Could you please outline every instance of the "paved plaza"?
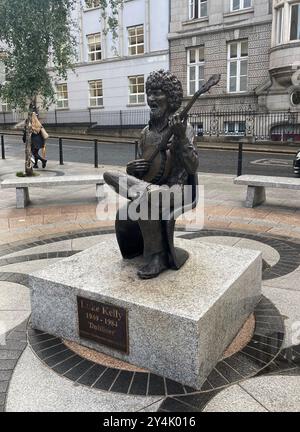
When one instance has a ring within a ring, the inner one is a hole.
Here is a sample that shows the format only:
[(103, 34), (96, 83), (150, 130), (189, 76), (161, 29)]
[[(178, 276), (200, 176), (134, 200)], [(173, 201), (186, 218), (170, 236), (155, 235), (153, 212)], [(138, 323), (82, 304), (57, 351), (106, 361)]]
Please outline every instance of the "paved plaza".
[[(15, 189), (0, 189), (0, 411), (50, 412), (65, 411), (112, 412), (229, 412), (236, 411), (267, 412), (300, 411), (300, 192), (281, 189), (267, 189), (267, 201), (258, 208), (248, 209), (244, 207), (246, 187), (233, 184), (234, 175), (199, 174), (201, 198), (199, 204), (203, 214), (203, 220), (178, 220), (176, 234), (192, 243), (203, 242), (260, 250), (263, 256), (263, 296), (242, 339), (223, 356), (199, 391), (136, 367), (96, 353), (50, 335), (32, 329), (30, 323), (30, 295), (28, 285), (28, 274), (98, 244), (103, 238), (114, 241), (114, 213), (108, 209), (107, 218), (103, 218), (103, 204), (97, 204), (94, 185), (30, 189), (31, 205), (24, 209), (16, 209)], [(66, 163), (62, 166), (50, 161), (45, 170), (38, 170), (39, 176), (56, 176), (103, 173), (109, 166), (94, 168), (90, 164)], [(15, 178), (15, 173), (24, 167), (21, 159), (10, 158), (0, 161), (1, 180)], [(108, 203), (113, 202), (114, 194), (111, 190), (108, 194)]]

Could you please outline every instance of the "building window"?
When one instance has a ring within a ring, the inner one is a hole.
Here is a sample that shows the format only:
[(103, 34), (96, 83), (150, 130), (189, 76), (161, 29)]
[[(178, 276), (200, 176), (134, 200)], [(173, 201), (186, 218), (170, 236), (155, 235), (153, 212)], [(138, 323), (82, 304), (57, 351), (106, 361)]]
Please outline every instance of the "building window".
[(227, 57), (228, 65), (228, 93), (239, 92), (246, 92), (248, 85), (248, 41), (241, 41), (228, 44), (228, 59)]
[(207, 5), (208, 1), (206, 0), (189, 0), (189, 18), (191, 19), (195, 19), (203, 17), (207, 17), (208, 13), (208, 10)]
[(300, 3), (292, 5), (291, 6), (291, 20), (290, 35), (290, 39), (291, 41), (300, 39)]
[(1, 102), (1, 99), (0, 101), (1, 111), (4, 112), (8, 112), (12, 109), (9, 106), (8, 102), (4, 100), (4, 101)]
[(57, 101), (56, 105), (58, 109), (68, 108), (68, 87), (66, 83), (64, 84), (58, 84), (57, 87)]
[(129, 80), (129, 104), (140, 104), (145, 103), (145, 92), (144, 77), (145, 76), (142, 75), (138, 76), (132, 76), (128, 78)]
[(88, 61), (92, 62), (96, 61), (101, 60), (101, 35), (102, 34), (99, 33), (90, 35), (87, 36), (88, 44)]
[(281, 44), (283, 41), (283, 26), (284, 8), (282, 7), (280, 7), (276, 9), (276, 42), (277, 44)]
[(92, 107), (98, 107), (103, 106), (103, 93), (102, 80), (97, 80), (93, 81), (89, 81), (89, 106)]
[(85, 5), (86, 9), (90, 9), (95, 8), (100, 6), (100, 0), (85, 0)]
[(225, 122), (224, 123), (224, 130), (226, 134), (233, 135), (245, 135), (246, 129), (246, 122), (244, 121), (227, 121)]
[(251, 0), (231, 0), (231, 11), (236, 11), (244, 9), (252, 7), (251, 6)]
[(291, 101), (293, 106), (299, 106), (300, 104), (300, 90), (295, 90), (291, 95)]
[(188, 69), (187, 73), (188, 77), (188, 95), (194, 95), (195, 92), (198, 91), (204, 82), (204, 46), (200, 47), (192, 48), (187, 51), (187, 61)]
[(142, 24), (138, 26), (128, 28), (128, 54), (131, 55), (143, 54), (144, 52), (144, 28)]

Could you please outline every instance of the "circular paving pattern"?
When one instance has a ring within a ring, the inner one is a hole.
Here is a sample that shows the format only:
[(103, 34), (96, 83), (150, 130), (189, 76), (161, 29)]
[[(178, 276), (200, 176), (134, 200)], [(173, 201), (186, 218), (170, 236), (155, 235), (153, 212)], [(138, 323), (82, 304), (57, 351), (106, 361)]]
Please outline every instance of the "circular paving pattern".
[[(131, 395), (156, 396), (166, 397), (160, 408), (160, 412), (177, 411), (200, 411), (218, 392), (231, 385), (257, 375), (285, 373), (298, 373), (299, 367), (300, 350), (298, 346), (283, 350), (284, 326), (282, 317), (273, 304), (263, 296), (255, 311), (255, 328), (251, 340), (241, 349), (228, 357), (222, 359), (213, 370), (199, 391), (147, 371), (139, 370), (127, 370), (116, 364), (113, 368), (108, 364), (98, 364), (90, 358), (85, 358), (60, 339), (45, 333), (27, 327), (27, 335), (30, 346), (42, 362), (58, 374), (81, 385), (96, 389)], [(263, 279), (273, 279), (292, 273), (300, 264), (300, 243), (264, 235), (255, 235), (230, 231), (206, 230), (191, 233), (178, 229), (180, 237), (192, 240), (197, 238), (213, 236), (233, 237), (252, 240), (266, 244), (278, 252), (280, 259), (273, 267), (266, 266), (263, 272)], [(100, 229), (74, 232), (64, 235), (58, 235), (30, 241), (22, 241), (0, 247), (0, 268), (7, 265), (30, 261), (67, 257), (79, 252), (81, 250), (70, 250), (54, 252), (46, 252), (10, 257), (5, 256), (36, 247), (64, 241), (115, 233), (113, 229)], [(11, 374), (19, 357), (26, 346), (25, 333), (27, 322), (25, 322), (8, 333), (7, 351), (15, 346), (16, 358), (12, 359)], [(28, 286), (28, 274), (0, 271), (0, 281), (6, 281)], [(9, 373), (7, 373), (7, 385), (3, 391), (7, 391), (9, 380)]]

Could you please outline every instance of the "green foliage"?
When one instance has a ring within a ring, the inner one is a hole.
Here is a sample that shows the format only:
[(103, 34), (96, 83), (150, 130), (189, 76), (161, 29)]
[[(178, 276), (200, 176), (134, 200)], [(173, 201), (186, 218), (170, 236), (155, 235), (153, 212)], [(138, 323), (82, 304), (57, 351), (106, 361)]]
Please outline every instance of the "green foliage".
[(68, 69), (73, 67), (75, 59), (75, 37), (72, 33), (72, 25), (70, 13), (76, 2), (75, 0), (0, 0), (0, 38), (2, 50), (6, 53), (4, 60), (6, 71), (6, 81), (0, 89), (0, 97), (8, 102), (12, 108), (18, 107), (24, 110), (28, 110), (28, 105), (40, 95), (44, 108), (53, 102), (55, 94), (49, 69), (49, 57), (52, 56), (52, 70), (55, 76), (66, 78)]
[[(118, 12), (119, 6), (123, 4), (125, 0), (100, 0), (101, 14), (107, 25), (107, 29), (103, 30), (106, 35), (109, 31), (110, 32), (112, 33), (113, 41), (115, 41), (118, 37)], [(108, 15), (108, 11), (109, 9), (109, 13)]]

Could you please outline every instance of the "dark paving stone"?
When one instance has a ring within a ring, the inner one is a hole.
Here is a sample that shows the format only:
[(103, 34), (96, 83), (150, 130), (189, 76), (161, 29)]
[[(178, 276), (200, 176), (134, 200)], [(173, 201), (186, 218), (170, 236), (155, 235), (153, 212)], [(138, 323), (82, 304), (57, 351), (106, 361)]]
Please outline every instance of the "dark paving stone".
[(119, 373), (119, 371), (118, 369), (108, 368), (94, 385), (93, 388), (95, 388), (103, 390), (109, 390), (116, 378)]
[(228, 385), (230, 383), (214, 369), (212, 371), (207, 378), (208, 380), (214, 388), (216, 388)]
[(230, 357), (225, 359), (224, 362), (228, 363), (229, 365), (241, 375), (245, 378), (252, 376), (261, 368), (261, 367), (265, 365), (260, 363), (261, 364), (254, 363), (254, 360), (245, 355), (240, 352), (239, 352)]
[(234, 382), (239, 381), (244, 377), (236, 371), (227, 364), (221, 361), (221, 362), (218, 363), (215, 368), (229, 383), (233, 383)]
[(66, 351), (56, 354), (48, 358), (44, 359), (44, 362), (50, 367), (52, 367), (63, 361), (68, 359), (69, 358), (74, 355), (74, 352), (68, 349)]
[(164, 381), (164, 378), (160, 376), (153, 374), (150, 373), (149, 383), (148, 388), (148, 394), (149, 396), (154, 395), (165, 395), (166, 393)]
[(267, 354), (252, 348), (247, 345), (247, 346), (243, 348), (240, 352), (251, 357), (251, 358), (255, 360), (255, 361), (259, 366), (259, 364), (263, 366), (273, 360), (274, 356)]
[(123, 369), (117, 379), (113, 385), (111, 389), (112, 392), (127, 394), (131, 383), (134, 372), (128, 371), (123, 371)]
[(167, 378), (166, 379), (165, 381), (166, 383), (167, 394), (170, 395), (185, 394), (184, 388), (183, 385)]
[(129, 394), (134, 395), (144, 395), (144, 397), (147, 393), (147, 389), (149, 373), (136, 372), (133, 379)]
[(0, 369), (1, 371), (8, 370), (13, 370), (15, 368), (18, 359), (0, 359)]
[(32, 335), (28, 338), (30, 339), (30, 344), (33, 346), (38, 343), (39, 343), (47, 341), (52, 340), (56, 337), (48, 334), (49, 333), (45, 333), (43, 334), (36, 335)]
[(95, 382), (100, 376), (107, 368), (106, 367), (101, 365), (95, 364), (92, 368), (87, 371), (77, 382), (84, 385), (89, 386), (93, 385)]
[(0, 351), (0, 360), (11, 360), (18, 359), (21, 354), (21, 352), (19, 351), (1, 350)]
[(83, 360), (82, 357), (78, 356), (79, 355), (74, 355), (74, 356), (53, 367), (53, 370), (57, 373), (62, 375), (68, 371), (73, 367)]
[(0, 349), (1, 351), (5, 350), (16, 351), (20, 351), (22, 352), (25, 348), (27, 344), (26, 342), (17, 341), (13, 340), (8, 340), (7, 338), (5, 346), (0, 344)]
[(159, 411), (174, 412), (197, 412), (202, 411), (198, 409), (193, 407), (174, 399), (175, 398), (167, 397), (160, 407)]
[(202, 393), (197, 393), (193, 395), (180, 396), (176, 396), (176, 400), (184, 403), (190, 406), (199, 410), (203, 410), (203, 409), (211, 399), (215, 397), (220, 391), (221, 390), (213, 390), (213, 391)]
[(278, 350), (281, 348), (283, 340), (281, 339), (277, 339), (271, 338), (267, 336), (261, 336), (257, 334), (254, 334), (252, 338), (251, 343), (261, 345), (261, 348), (266, 345), (267, 346), (271, 346), (278, 349), (276, 350)]
[(7, 381), (5, 380), (9, 381), (12, 374), (12, 371), (10, 370), (0, 370), (0, 381)]
[(8, 387), (9, 381), (0, 381), (0, 393), (6, 393)]
[(51, 347), (57, 345), (61, 343), (61, 339), (56, 337), (53, 339), (42, 342), (37, 343), (33, 345), (34, 351), (38, 352)]
[(197, 392), (197, 390), (191, 387), (184, 385), (185, 392), (188, 394), (190, 393), (194, 393), (196, 390)]
[(42, 331), (35, 329), (29, 327), (27, 331), (29, 337), (29, 339), (32, 334), (34, 336), (37, 335), (49, 334)]
[(13, 331), (6, 336), (6, 340), (13, 340), (17, 341), (26, 342), (27, 345), (27, 341), (26, 332), (22, 331)]
[(62, 343), (60, 344), (55, 346), (39, 352), (37, 354), (41, 360), (44, 360), (48, 358), (49, 357), (51, 357), (56, 354), (66, 351), (67, 347)]
[(279, 349), (270, 345), (261, 344), (261, 343), (254, 341), (250, 341), (247, 345), (247, 347), (253, 348), (259, 351), (267, 354), (273, 357), (278, 353)]
[(213, 390), (213, 387), (212, 386), (208, 381), (207, 379), (203, 384), (201, 388), (201, 391), (208, 391)]
[(74, 381), (76, 381), (94, 365), (94, 363), (90, 361), (86, 360), (75, 366), (66, 373), (65, 372), (64, 376)]

